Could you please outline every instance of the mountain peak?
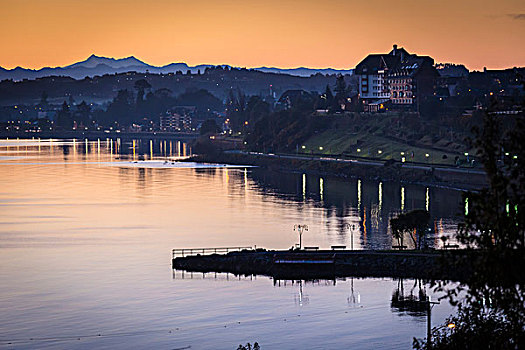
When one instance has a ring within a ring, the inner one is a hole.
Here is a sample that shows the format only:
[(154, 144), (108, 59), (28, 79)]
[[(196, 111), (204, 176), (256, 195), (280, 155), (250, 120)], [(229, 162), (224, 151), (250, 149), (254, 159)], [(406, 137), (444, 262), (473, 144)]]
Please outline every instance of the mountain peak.
[(108, 57), (98, 56), (93, 54), (86, 59), (86, 60), (67, 66), (67, 68), (94, 68), (101, 64), (108, 66), (114, 69), (119, 69), (127, 67), (147, 66), (147, 64), (139, 60), (133, 56), (125, 57), (127, 58), (117, 59)]

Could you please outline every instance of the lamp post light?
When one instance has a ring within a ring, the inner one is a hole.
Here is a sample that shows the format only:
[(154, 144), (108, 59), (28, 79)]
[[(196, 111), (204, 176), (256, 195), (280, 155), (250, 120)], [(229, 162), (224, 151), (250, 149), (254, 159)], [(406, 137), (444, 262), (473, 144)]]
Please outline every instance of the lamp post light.
[(308, 225), (304, 224), (297, 224), (295, 225), (294, 226), (294, 231), (298, 231), (299, 233), (300, 242), (299, 243), (299, 248), (301, 251), (302, 247), (302, 234), (304, 231), (308, 231)]
[(432, 336), (442, 329), (447, 328), (452, 332), (454, 332), (456, 326), (454, 323), (450, 322), (448, 324), (437, 327), (432, 329), (427, 335), (428, 338), (427, 341), (428, 346), (431, 347), (432, 343)]
[(351, 250), (354, 250), (353, 241), (353, 233), (355, 229), (355, 224), (349, 225), (351, 224), (346, 223), (345, 226), (349, 231), (350, 229), (351, 235)]

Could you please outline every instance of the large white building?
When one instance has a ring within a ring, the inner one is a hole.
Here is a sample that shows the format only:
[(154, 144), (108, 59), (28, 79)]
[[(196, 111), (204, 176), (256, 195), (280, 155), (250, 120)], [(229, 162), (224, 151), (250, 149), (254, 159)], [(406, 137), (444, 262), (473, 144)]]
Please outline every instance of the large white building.
[(374, 112), (383, 109), (388, 105), (395, 108), (405, 108), (416, 110), (418, 99), (432, 94), (435, 79), (438, 75), (436, 70), (433, 66), (434, 62), (431, 57), (410, 54), (405, 50), (394, 45), (392, 51), (387, 54), (370, 54), (356, 66), (355, 73), (359, 80), (358, 92), (365, 111)]
[(390, 93), (388, 89), (387, 83), (387, 79), (385, 74), (385, 70), (372, 70), (370, 71), (365, 67), (363, 71), (363, 74), (359, 75), (359, 93), (361, 98), (368, 99), (386, 99), (390, 98)]

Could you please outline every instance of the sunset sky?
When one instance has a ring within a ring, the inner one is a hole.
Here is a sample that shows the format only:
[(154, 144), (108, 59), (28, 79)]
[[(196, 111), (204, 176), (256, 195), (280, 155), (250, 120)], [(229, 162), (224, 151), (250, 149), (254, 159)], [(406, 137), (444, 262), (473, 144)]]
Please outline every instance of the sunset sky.
[(0, 66), (11, 69), (17, 66), (36, 69), (46, 66), (63, 66), (85, 59), (92, 54), (118, 58), (132, 55), (152, 65), (163, 65), (174, 62), (185, 62), (191, 65), (202, 64), (226, 64), (245, 67), (271, 66), (284, 68), (301, 66), (314, 67), (352, 68), (368, 53), (388, 52), (394, 42), (411, 52), (433, 56), (437, 62), (464, 63), (469, 69), (502, 68), (525, 65), (525, 0), (484, 1), (480, 0), (399, 0), (395, 1), (377, 0), (355, 1), (326, 0), (322, 1), (260, 0), (229, 1), (211, 0), (0, 0)]

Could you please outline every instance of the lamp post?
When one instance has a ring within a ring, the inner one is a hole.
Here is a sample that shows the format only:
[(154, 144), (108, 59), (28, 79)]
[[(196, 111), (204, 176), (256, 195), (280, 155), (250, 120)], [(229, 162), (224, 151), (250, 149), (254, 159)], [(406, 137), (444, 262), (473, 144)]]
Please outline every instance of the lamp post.
[(353, 233), (355, 229), (355, 224), (349, 225), (351, 224), (346, 223), (345, 226), (347, 229), (351, 231), (351, 250), (354, 250), (353, 243)]
[(302, 249), (302, 234), (304, 231), (308, 231), (308, 225), (304, 224), (298, 224), (294, 225), (294, 231), (298, 231), (299, 233), (300, 242), (299, 243), (299, 249)]
[[(430, 348), (432, 340), (432, 336), (431, 317), (431, 312), (432, 308), (435, 304), (439, 304), (439, 302), (435, 302), (431, 301), (430, 297), (426, 297), (428, 298), (423, 302), (426, 304), (427, 320), (427, 344), (428, 348)], [(451, 328), (453, 327), (448, 327)]]

